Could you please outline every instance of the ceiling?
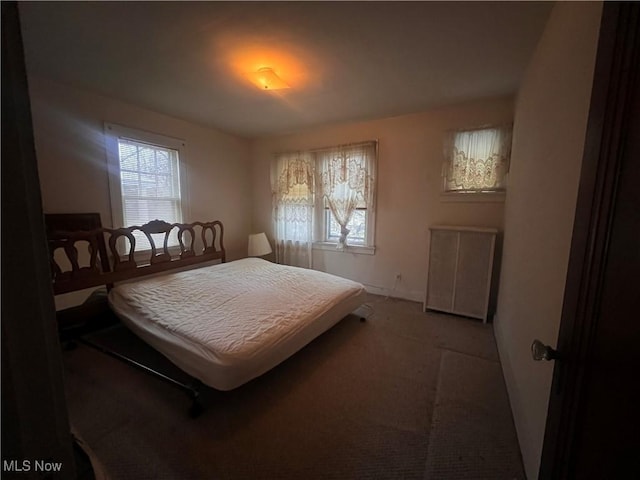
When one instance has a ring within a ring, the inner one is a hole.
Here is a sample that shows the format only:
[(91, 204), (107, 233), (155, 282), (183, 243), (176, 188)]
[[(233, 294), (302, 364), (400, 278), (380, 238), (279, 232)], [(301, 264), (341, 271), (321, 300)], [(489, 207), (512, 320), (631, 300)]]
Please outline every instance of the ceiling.
[[(552, 7), (550, 2), (20, 2), (20, 10), (28, 74), (44, 77), (247, 138), (285, 133), (327, 124), (387, 117), (421, 111), (432, 107), (515, 93)], [(246, 76), (262, 67), (271, 67), (291, 88), (266, 92), (253, 85)]]

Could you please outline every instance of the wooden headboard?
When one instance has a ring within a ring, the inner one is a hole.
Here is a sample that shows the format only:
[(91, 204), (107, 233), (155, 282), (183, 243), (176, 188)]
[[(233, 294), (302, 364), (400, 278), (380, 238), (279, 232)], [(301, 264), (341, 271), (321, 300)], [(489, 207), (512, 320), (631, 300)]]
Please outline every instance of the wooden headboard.
[[(221, 221), (170, 224), (160, 220), (154, 220), (141, 226), (113, 229), (101, 227), (99, 214), (56, 214), (46, 219), (54, 295), (61, 294), (102, 285), (110, 285), (116, 282), (215, 260), (226, 261), (223, 239), (224, 230)], [(142, 232), (152, 248), (142, 252), (136, 249), (135, 231)], [(169, 247), (169, 238), (174, 232), (179, 246)], [(152, 235), (163, 235), (162, 246), (158, 247)]]

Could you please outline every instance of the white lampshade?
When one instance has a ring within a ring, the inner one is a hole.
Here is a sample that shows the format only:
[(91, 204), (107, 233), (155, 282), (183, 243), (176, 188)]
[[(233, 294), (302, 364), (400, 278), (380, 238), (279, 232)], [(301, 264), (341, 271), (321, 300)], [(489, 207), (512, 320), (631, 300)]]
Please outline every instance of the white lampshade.
[(257, 257), (266, 255), (272, 252), (270, 244), (264, 232), (256, 234), (249, 234), (248, 252), (248, 256), (253, 257)]

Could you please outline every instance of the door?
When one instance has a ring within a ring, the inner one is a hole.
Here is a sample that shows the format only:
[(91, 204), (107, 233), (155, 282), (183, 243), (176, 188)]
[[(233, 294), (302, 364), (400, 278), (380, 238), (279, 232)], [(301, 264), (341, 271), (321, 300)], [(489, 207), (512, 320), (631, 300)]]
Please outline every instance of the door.
[(558, 358), (555, 362), (540, 472), (540, 479), (583, 479), (640, 478), (640, 388), (640, 77), (637, 72), (640, 61), (640, 4), (605, 2), (603, 12), (584, 156), (558, 344)]
[(56, 479), (77, 479), (63, 386), (62, 360), (55, 325), (55, 313), (41, 203), (27, 85), (17, 3), (2, 1), (1, 6), (2, 32), (2, 130), (1, 165), (2, 187), (1, 272), (2, 316), (0, 337), (2, 402), (2, 478), (32, 479), (53, 477), (52, 473), (37, 472), (36, 460), (57, 470)]

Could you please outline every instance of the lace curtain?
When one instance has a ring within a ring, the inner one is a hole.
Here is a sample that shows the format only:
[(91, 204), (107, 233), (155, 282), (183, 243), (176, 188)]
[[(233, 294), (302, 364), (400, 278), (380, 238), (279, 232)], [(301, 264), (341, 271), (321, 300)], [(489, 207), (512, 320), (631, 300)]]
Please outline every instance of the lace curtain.
[(310, 153), (305, 152), (299, 153), (278, 155), (272, 166), (272, 184), (273, 206), (275, 226), (275, 243), (276, 263), (311, 268), (312, 264), (312, 258), (311, 251), (313, 239), (314, 218), (314, 193), (315, 177), (314, 161)]
[(500, 191), (506, 189), (506, 175), (508, 171), (511, 146), (511, 126), (501, 126), (474, 130), (453, 132), (448, 135), (444, 146), (445, 152), (444, 191), (466, 191), (470, 192), (487, 191)]
[(373, 212), (377, 142), (368, 142), (305, 152), (278, 154), (272, 165), (272, 187), (276, 248), (276, 261), (280, 263), (311, 268), (312, 264), (312, 249), (316, 217), (325, 210), (316, 201), (321, 201), (330, 210), (340, 227), (341, 233), (336, 247), (341, 250), (347, 245), (349, 232), (347, 227), (356, 209), (361, 208)]
[(376, 142), (368, 142), (361, 144), (344, 146), (318, 152), (319, 173), (318, 178), (318, 189), (326, 205), (331, 211), (341, 230), (341, 234), (336, 249), (343, 250), (347, 244), (348, 236), (350, 232), (347, 226), (356, 208), (363, 208), (372, 211), (374, 200)]

